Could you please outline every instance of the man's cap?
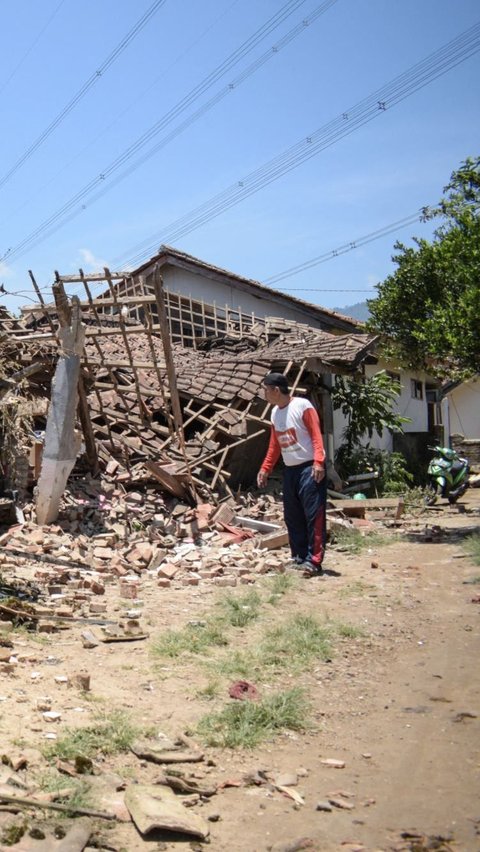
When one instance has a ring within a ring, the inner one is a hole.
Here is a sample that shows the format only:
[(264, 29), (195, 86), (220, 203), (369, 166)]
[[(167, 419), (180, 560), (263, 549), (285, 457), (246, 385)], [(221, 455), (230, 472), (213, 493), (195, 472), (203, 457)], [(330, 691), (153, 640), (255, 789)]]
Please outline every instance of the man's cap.
[(269, 386), (278, 387), (283, 393), (287, 394), (289, 389), (287, 379), (282, 373), (272, 372), (267, 374), (263, 380), (263, 384)]

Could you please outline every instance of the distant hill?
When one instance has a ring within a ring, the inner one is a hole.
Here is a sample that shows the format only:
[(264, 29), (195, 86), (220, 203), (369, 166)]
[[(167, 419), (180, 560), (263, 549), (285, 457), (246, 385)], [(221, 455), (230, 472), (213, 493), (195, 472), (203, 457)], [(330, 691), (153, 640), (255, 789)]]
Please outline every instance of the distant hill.
[(370, 316), (370, 314), (366, 302), (361, 302), (351, 305), (343, 307), (336, 307), (332, 309), (342, 314), (365, 322)]

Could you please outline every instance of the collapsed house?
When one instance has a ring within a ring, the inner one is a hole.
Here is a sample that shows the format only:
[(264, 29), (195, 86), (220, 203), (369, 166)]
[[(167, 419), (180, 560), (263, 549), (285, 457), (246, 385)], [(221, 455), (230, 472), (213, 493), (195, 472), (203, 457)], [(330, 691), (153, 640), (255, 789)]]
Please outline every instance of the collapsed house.
[[(308, 394), (320, 412), (326, 446), (332, 457), (332, 411), (328, 391), (333, 373), (355, 373), (371, 354), (376, 338), (359, 333), (336, 334), (283, 318), (260, 317), (237, 308), (223, 307), (169, 292), (163, 285), (159, 262), (134, 273), (105, 273), (97, 275), (56, 276), (53, 303), (46, 304), (37, 288), (40, 303), (24, 311), (21, 319), (2, 318), (2, 417), (8, 411), (29, 412), (31, 443), (29, 448), (30, 480), (38, 479), (43, 437), (43, 473), (57, 453), (57, 468), (48, 476), (56, 482), (54, 494), (47, 493), (57, 507), (69, 473), (75, 462), (95, 476), (107, 472), (129, 489), (140, 479), (155, 480), (165, 491), (194, 505), (201, 493), (214, 494), (218, 501), (253, 483), (265, 450), (269, 428), (268, 407), (262, 397), (261, 379), (269, 369), (285, 373), (294, 392)], [(57, 394), (56, 443), (52, 446), (45, 417), (49, 401), (51, 409)], [(6, 463), (7, 483), (14, 492), (25, 488), (14, 465)], [(73, 435), (77, 405), (83, 443), (79, 461)], [(36, 512), (50, 486), (40, 479)], [(56, 510), (40, 509), (40, 520), (54, 520)], [(59, 420), (70, 429), (70, 437), (58, 434)], [(71, 337), (82, 332), (75, 349)], [(72, 358), (77, 360), (79, 369), (73, 369)], [(15, 426), (9, 435), (20, 435)], [(101, 293), (93, 297), (92, 287)]]

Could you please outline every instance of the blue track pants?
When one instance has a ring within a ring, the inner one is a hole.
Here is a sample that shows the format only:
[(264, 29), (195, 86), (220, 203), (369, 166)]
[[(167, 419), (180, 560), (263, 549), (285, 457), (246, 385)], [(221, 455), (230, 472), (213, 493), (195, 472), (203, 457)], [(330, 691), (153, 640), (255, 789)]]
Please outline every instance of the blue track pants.
[(324, 557), (326, 541), (326, 475), (319, 484), (311, 476), (313, 462), (308, 462), (303, 464), (292, 466), (285, 466), (283, 477), (283, 491), (284, 517), (288, 532), (292, 556), (311, 561), (315, 566), (320, 567)]

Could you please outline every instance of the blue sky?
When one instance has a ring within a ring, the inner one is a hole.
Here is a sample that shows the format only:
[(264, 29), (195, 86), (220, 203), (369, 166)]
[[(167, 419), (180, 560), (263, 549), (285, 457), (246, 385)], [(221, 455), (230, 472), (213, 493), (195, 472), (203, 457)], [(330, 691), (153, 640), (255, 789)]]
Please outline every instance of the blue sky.
[[(101, 182), (104, 195), (94, 202), (90, 194), (72, 208), (73, 218), (35, 245), (33, 238), (20, 252), (19, 245), (99, 175), (287, 3), (282, 0), (165, 0), (142, 30), (48, 138), (0, 188), (0, 279), (8, 291), (31, 293), (29, 268), (48, 296), (54, 272), (94, 271), (106, 263), (117, 270), (136, 254), (137, 244), (159, 245), (172, 222), (190, 212), (343, 113), (480, 20), (477, 0), (337, 0), (282, 50), (270, 49), (321, 5), (321, 0), (306, 0), (230, 72), (199, 98), (150, 143), (156, 143), (236, 78), (255, 60), (269, 51), (272, 58), (119, 183)], [(247, 277), (263, 280), (357, 239), (437, 201), (451, 173), (466, 156), (478, 154), (480, 134), (480, 52), (457, 67), (379, 115), (244, 201), (173, 242), (176, 247)], [(3, 8), (0, 59), (0, 105), (2, 118), (0, 182), (102, 64), (154, 1), (127, 0), (19, 0)], [(407, 242), (413, 234), (429, 237), (432, 226), (417, 223), (279, 283), (278, 288), (325, 307), (348, 305), (374, 295), (374, 285), (394, 269), (391, 259), (395, 237)], [(12, 310), (29, 302), (19, 297), (1, 296), (2, 303)]]

